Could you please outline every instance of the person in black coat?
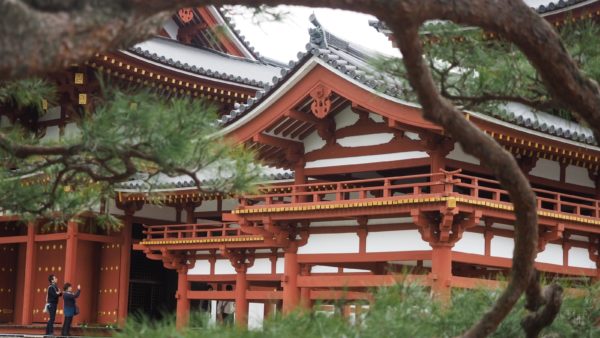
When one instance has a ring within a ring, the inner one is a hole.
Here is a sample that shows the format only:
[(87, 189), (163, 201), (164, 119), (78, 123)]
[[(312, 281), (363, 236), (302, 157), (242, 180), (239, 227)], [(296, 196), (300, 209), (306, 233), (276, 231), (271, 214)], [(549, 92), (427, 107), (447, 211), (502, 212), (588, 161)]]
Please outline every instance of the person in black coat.
[(46, 309), (45, 309), (49, 316), (46, 328), (46, 335), (54, 336), (54, 325), (55, 319), (58, 303), (59, 298), (61, 295), (61, 291), (57, 285), (58, 279), (54, 274), (49, 275), (48, 279), (50, 283), (47, 290)]
[(65, 283), (63, 297), (64, 305), (63, 309), (65, 318), (64, 321), (61, 336), (70, 336), (70, 330), (73, 317), (78, 314), (76, 303), (76, 298), (78, 298), (80, 294), (80, 285), (77, 286), (77, 290), (74, 294), (70, 283)]

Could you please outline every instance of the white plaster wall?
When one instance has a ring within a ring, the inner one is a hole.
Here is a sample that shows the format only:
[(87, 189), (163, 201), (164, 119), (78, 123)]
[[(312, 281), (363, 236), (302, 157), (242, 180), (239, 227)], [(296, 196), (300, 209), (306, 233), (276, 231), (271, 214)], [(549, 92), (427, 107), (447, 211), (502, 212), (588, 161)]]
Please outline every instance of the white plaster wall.
[(409, 139), (414, 141), (417, 140), (421, 140), (420, 134), (413, 132), (405, 131), (404, 134), (405, 137)]
[(143, 208), (135, 213), (135, 216), (144, 217), (163, 220), (170, 221), (175, 221), (176, 216), (176, 212), (175, 208), (150, 204), (144, 204)]
[(384, 118), (381, 115), (373, 113), (369, 113), (369, 118), (375, 122), (377, 123), (381, 123), (385, 122)]
[(236, 272), (230, 261), (227, 259), (217, 259), (215, 263), (215, 274), (236, 274)]
[(479, 159), (464, 152), (464, 151), (459, 143), (455, 143), (454, 146), (453, 150), (446, 156), (446, 158), (463, 162), (479, 165), (480, 163)]
[(491, 241), (490, 254), (492, 256), (510, 258), (512, 258), (513, 255), (514, 243), (512, 238), (505, 237), (499, 236), (494, 236)]
[(587, 169), (582, 167), (572, 165), (568, 165), (566, 168), (565, 177), (565, 181), (568, 183), (594, 188), (595, 186), (594, 182), (589, 177)]
[(559, 265), (563, 265), (563, 251), (561, 245), (548, 243), (545, 247), (545, 249), (543, 252), (539, 252), (536, 258), (536, 262), (554, 264)]
[(568, 258), (569, 266), (575, 267), (596, 269), (596, 263), (589, 258), (589, 253), (587, 249), (583, 248), (571, 248), (569, 251)]
[(362, 269), (345, 268), (343, 270), (344, 273), (352, 273), (367, 272), (371, 272), (370, 270)]
[(41, 116), (40, 115), (39, 121), (48, 121), (60, 119), (61, 114), (61, 110), (60, 106), (53, 106), (55, 107), (50, 107), (46, 113)]
[(307, 244), (297, 249), (299, 254), (331, 253), (357, 253), (359, 250), (359, 238), (356, 233), (338, 233), (334, 234), (312, 234), (309, 236)]
[(464, 232), (462, 237), (454, 246), (452, 250), (454, 251), (468, 253), (484, 255), (485, 253), (485, 239), (482, 233), (468, 232)]
[(311, 268), (311, 273), (336, 273), (338, 272), (338, 268), (336, 267), (328, 266), (316, 265)]
[(346, 127), (354, 125), (359, 119), (359, 115), (353, 112), (350, 105), (347, 106), (347, 107), (335, 115), (334, 118), (336, 125), (336, 130)]
[(247, 273), (250, 274), (270, 274), (271, 272), (271, 263), (269, 259), (267, 258), (256, 258), (252, 267), (248, 268)]
[(50, 126), (46, 128), (44, 136), (40, 139), (41, 144), (42, 143), (47, 142), (54, 142), (59, 140), (60, 135), (60, 131), (58, 126)]
[(323, 148), (326, 144), (326, 141), (321, 138), (316, 130), (303, 139), (304, 150), (305, 152), (306, 153)]
[(12, 125), (9, 118), (3, 115), (1, 116), (0, 117), (0, 127), (8, 127)]
[(430, 156), (426, 152), (418, 151), (410, 151), (406, 152), (401, 152), (384, 154), (337, 158), (318, 160), (306, 163), (306, 168), (317, 168), (337, 166), (362, 164), (371, 163), (377, 163), (394, 161), (411, 159), (426, 158)]
[(560, 166), (558, 162), (540, 158), (538, 159), (535, 167), (530, 171), (530, 175), (549, 179), (554, 180), (560, 180)]
[(76, 123), (72, 122), (65, 125), (63, 137), (67, 139), (72, 139), (79, 138), (81, 135), (81, 130), (77, 125)]
[(351, 220), (341, 220), (321, 221), (310, 222), (310, 227), (316, 227), (337, 226), (354, 226), (359, 225), (357, 221), (353, 219), (349, 219)]
[(370, 146), (384, 144), (389, 143), (394, 137), (394, 133), (377, 133), (375, 134), (360, 135), (354, 136), (350, 136), (338, 139), (337, 143), (344, 147), (355, 147)]
[(394, 218), (378, 218), (368, 219), (367, 223), (368, 225), (389, 224), (403, 224), (412, 223), (413, 221), (412, 217), (398, 217)]
[(188, 275), (210, 275), (210, 262), (207, 260), (200, 260), (195, 262), (197, 263), (195, 264), (193, 269), (189, 270), (188, 271)]
[(203, 200), (200, 206), (195, 209), (195, 211), (200, 212), (213, 211), (217, 210), (217, 200)]
[(284, 258), (278, 258), (276, 262), (276, 273), (279, 274), (284, 273)]
[(395, 231), (368, 232), (366, 242), (366, 252), (393, 252), (404, 251), (427, 250), (432, 250), (429, 244), (421, 239), (421, 236), (418, 230), (399, 230)]
[(248, 319), (248, 329), (258, 329), (262, 328), (264, 315), (264, 303), (249, 302)]

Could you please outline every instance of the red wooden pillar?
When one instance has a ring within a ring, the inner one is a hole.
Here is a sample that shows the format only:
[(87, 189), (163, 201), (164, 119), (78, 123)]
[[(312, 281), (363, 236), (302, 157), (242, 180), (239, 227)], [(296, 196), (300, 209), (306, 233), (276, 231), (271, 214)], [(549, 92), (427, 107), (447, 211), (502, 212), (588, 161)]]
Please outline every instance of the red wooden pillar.
[[(294, 168), (294, 184), (297, 185), (301, 185), (306, 183), (305, 168), (305, 164), (303, 160), (299, 160)], [(297, 202), (306, 202), (307, 198), (307, 196), (302, 196), (298, 198)], [(300, 188), (296, 191), (300, 192), (303, 192), (305, 188)]]
[(284, 255), (284, 274), (282, 283), (283, 285), (283, 313), (287, 314), (293, 311), (298, 306), (299, 300), (299, 290), (297, 284), (297, 278), (299, 274), (299, 267), (297, 259), (297, 248), (287, 249)]
[(64, 282), (67, 283), (68, 282), (74, 285), (77, 285), (76, 280), (77, 259), (78, 241), (78, 223), (72, 220), (67, 223), (67, 234), (65, 256), (65, 261)]
[(34, 279), (35, 257), (35, 243), (36, 223), (32, 222), (28, 224), (27, 233), (27, 238), (24, 273), (25, 273), (23, 291), (23, 304), (21, 320), (21, 325), (28, 325), (32, 324), (33, 306), (33, 286), (35, 282)]
[(236, 268), (236, 273), (235, 300), (235, 320), (237, 325), (242, 328), (246, 328), (248, 324), (248, 314), (249, 306), (246, 294), (248, 286), (246, 275), (247, 269), (246, 265), (242, 264), (240, 267)]
[(120, 271), (119, 275), (118, 318), (119, 325), (124, 325), (127, 317), (128, 309), (128, 299), (130, 268), (130, 255), (132, 244), (132, 228), (133, 212), (127, 210), (123, 219), (123, 227), (121, 231), (121, 240), (119, 266)]
[(188, 291), (189, 287), (188, 276), (187, 274), (188, 270), (185, 266), (178, 269), (178, 287), (176, 295), (177, 302), (176, 311), (176, 326), (179, 330), (184, 327), (188, 324), (190, 307), (190, 303), (188, 297)]
[(432, 292), (438, 295), (439, 299), (443, 302), (449, 302), (451, 294), (452, 264), (451, 245), (442, 243), (432, 243), (432, 271), (431, 275), (432, 287)]
[[(310, 297), (311, 289), (306, 287), (302, 287), (304, 288), (300, 288), (300, 304), (302, 308), (308, 310), (312, 309), (312, 305), (313, 305)], [(309, 276), (310, 274), (311, 266), (307, 264), (303, 266), (301, 270), (302, 276)]]

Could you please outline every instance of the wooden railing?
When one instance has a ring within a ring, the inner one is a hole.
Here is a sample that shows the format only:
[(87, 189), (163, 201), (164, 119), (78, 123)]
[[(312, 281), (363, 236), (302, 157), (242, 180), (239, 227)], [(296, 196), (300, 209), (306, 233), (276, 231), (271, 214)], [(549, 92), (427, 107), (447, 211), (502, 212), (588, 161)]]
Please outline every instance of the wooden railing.
[[(341, 202), (389, 199), (397, 197), (450, 196), (457, 196), (469, 197), (492, 202), (500, 202), (511, 203), (508, 193), (502, 189), (497, 181), (463, 174), (459, 171), (435, 173), (384, 178), (333, 182), (320, 182), (296, 185), (286, 185), (266, 186), (259, 188), (259, 194), (243, 196), (240, 208), (249, 208), (271, 206), (277, 206), (283, 204), (310, 204), (332, 202)], [(536, 194), (538, 209), (566, 213), (575, 215), (600, 218), (600, 202), (596, 199), (538, 189), (533, 189)]]
[(198, 238), (225, 237), (228, 236), (241, 236), (246, 234), (242, 233), (241, 229), (232, 223), (213, 223), (211, 224), (182, 224), (160, 225), (144, 225), (144, 230), (143, 232), (146, 237), (145, 240), (152, 240)]

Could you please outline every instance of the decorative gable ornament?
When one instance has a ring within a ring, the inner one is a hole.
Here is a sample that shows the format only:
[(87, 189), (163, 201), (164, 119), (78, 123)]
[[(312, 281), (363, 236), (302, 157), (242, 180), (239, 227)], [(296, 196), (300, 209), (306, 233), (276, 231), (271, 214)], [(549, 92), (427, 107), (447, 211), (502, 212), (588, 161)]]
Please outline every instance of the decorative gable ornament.
[(191, 21), (193, 18), (194, 17), (193, 10), (192, 8), (183, 8), (178, 11), (178, 15), (180, 19), (181, 19), (183, 23), (187, 23)]
[(322, 119), (329, 113), (331, 106), (331, 98), (330, 100), (331, 93), (331, 89), (321, 84), (311, 90), (310, 95), (314, 101), (311, 104), (311, 111), (317, 118)]

